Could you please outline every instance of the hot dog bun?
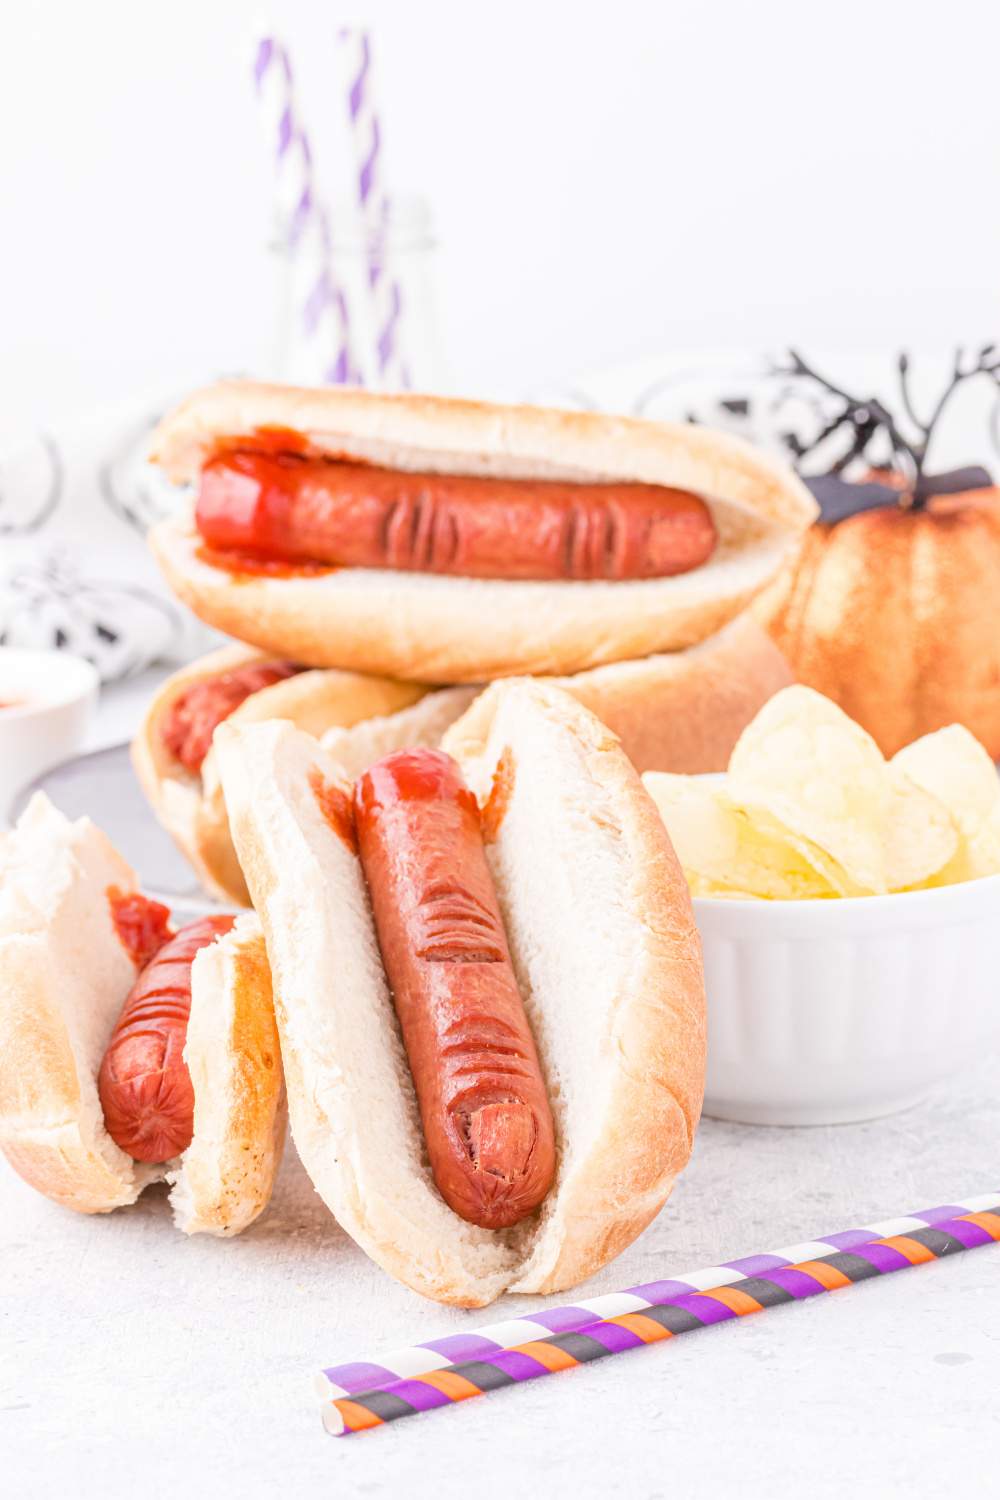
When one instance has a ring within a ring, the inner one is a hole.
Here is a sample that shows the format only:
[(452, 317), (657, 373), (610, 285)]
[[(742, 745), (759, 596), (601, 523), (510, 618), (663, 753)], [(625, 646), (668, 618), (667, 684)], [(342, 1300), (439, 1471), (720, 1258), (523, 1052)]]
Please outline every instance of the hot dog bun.
[[(686, 651), (656, 655), (640, 661), (619, 663), (553, 681), (594, 712), (617, 735), (639, 772), (652, 769), (690, 774), (724, 770), (740, 733), (769, 698), (793, 679), (781, 652), (749, 614), (743, 614), (712, 638)], [(482, 692), (475, 686), (460, 686), (424, 692), (416, 686), (340, 672), (316, 670), (254, 693), (229, 719), (236, 724), (283, 717), (314, 734), (322, 734), (325, 747), (353, 778), (390, 750), (434, 745)], [(148, 799), (208, 890), (226, 900), (248, 905), (249, 897), (230, 837), (214, 753), (209, 754), (198, 777), (181, 766), (163, 743), (161, 728), (169, 708), (189, 685), (240, 665), (273, 659), (253, 648), (237, 646), (211, 654), (167, 680), (148, 709), (133, 744), (133, 762)]]
[(483, 1306), (504, 1291), (552, 1292), (577, 1284), (622, 1250), (658, 1212), (689, 1155), (701, 1105), (705, 1048), (704, 994), (699, 943), (683, 876), (655, 808), (614, 736), (568, 695), (548, 685), (519, 681), (489, 688), (474, 735), (457, 729), (446, 740), (482, 805), (501, 765), (502, 794), (491, 818), (490, 860), (516, 973), (536, 1041), (555, 1121), (558, 1157), (556, 1183), (539, 1212), (512, 1229), (491, 1231), (466, 1222), (449, 1209), (432, 1184), (413, 1090), (383, 969), (359, 860), (322, 814), (309, 778), (349, 790), (349, 778), (317, 742), (288, 724), (221, 725), (215, 741), (235, 842), (267, 940), (295, 1142), (312, 1180), (342, 1226), (390, 1273), (424, 1295), (461, 1306)]
[(173, 589), (203, 620), (262, 648), (310, 665), (349, 668), (429, 683), (477, 682), (520, 673), (567, 674), (616, 661), (687, 648), (718, 630), (743, 608), (772, 576), (817, 512), (810, 494), (794, 475), (735, 438), (690, 425), (418, 396), (386, 396), (333, 387), (314, 391), (231, 380), (194, 395), (160, 424), (151, 455), (178, 484), (193, 481), (217, 444), (271, 427), (301, 434), (314, 453), (414, 470), (522, 478), (648, 482), (692, 492), (706, 500), (718, 532), (717, 548), (707, 564), (677, 576), (621, 582), (512, 582), (370, 568), (342, 568), (316, 576), (235, 576), (205, 559), (190, 515), (161, 522), (151, 533), (152, 547)]
[(437, 747), (448, 730), (483, 693), (479, 686), (465, 685), (428, 691), (418, 702), (397, 712), (361, 721), (349, 728), (334, 727), (322, 734), (321, 741), (324, 747), (350, 777), (356, 778), (378, 759), (396, 750), (420, 747)]
[(568, 677), (550, 679), (597, 715), (620, 740), (638, 771), (683, 767), (685, 775), (723, 770), (739, 736), (765, 702), (794, 679), (786, 660), (750, 614), (742, 614), (715, 635), (685, 651), (659, 654), (637, 661), (624, 661)]
[[(232, 846), (214, 755), (210, 749), (199, 774), (187, 770), (169, 750), (161, 730), (173, 705), (190, 687), (250, 663), (265, 663), (274, 655), (238, 644), (218, 649), (168, 678), (151, 701), (132, 743), (132, 760), (138, 779), (157, 816), (190, 862), (207, 891), (224, 900), (250, 905), (245, 882)], [(231, 715), (232, 722), (247, 723), (270, 718), (288, 719), (314, 735), (337, 725), (346, 726), (403, 708), (422, 696), (420, 687), (361, 674), (328, 670), (304, 672), (264, 688), (247, 698)]]
[(70, 822), (38, 793), (0, 849), (0, 1147), (22, 1179), (56, 1202), (84, 1213), (100, 1213), (133, 1202), (148, 1183), (167, 1178), (175, 1221), (185, 1233), (236, 1234), (266, 1207), (283, 1146), (285, 1119), (282, 1076), (266, 955), (258, 923), (250, 912), (240, 916), (231, 932), (197, 954), (191, 970), (191, 1009), (185, 1056), (196, 1096), (192, 1145), (175, 1161), (159, 1166), (142, 1166), (117, 1147), (104, 1129), (96, 1072), (137, 970), (114, 929), (107, 893), (110, 887), (126, 893), (136, 890), (135, 874), (88, 818)]

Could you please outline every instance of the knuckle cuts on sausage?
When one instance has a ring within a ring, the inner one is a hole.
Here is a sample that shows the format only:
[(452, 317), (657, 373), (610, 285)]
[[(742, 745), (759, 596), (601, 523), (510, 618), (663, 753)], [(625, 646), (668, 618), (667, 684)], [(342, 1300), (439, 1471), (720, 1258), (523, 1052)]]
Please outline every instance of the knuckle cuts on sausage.
[(217, 454), (202, 470), (196, 513), (198, 529), (210, 548), (290, 562), (383, 568), (510, 580), (625, 580), (668, 576), (692, 570), (707, 560), (716, 545), (716, 529), (706, 503), (693, 494), (663, 486), (635, 483), (584, 483), (406, 472), (372, 465), (278, 453), (236, 451)]
[(187, 770), (198, 774), (210, 748), (215, 728), (253, 694), (303, 670), (288, 660), (262, 663), (251, 663), (194, 684), (179, 696), (168, 708), (161, 724), (161, 734), (166, 747)]
[(391, 987), (414, 1082), (434, 1180), (447, 1204), (464, 1219), (493, 1230), (515, 1224), (539, 1205), (551, 1186), (555, 1167), (553, 1123), (537, 1053), (514, 974), (494, 885), (485, 857), (477, 804), (454, 761), (441, 751), (398, 751), (371, 767), (355, 785), (355, 814), (359, 851), (370, 892), (382, 958)]
[(164, 1163), (179, 1155), (190, 1144), (193, 1131), (194, 1093), (183, 1054), (191, 1003), (191, 968), (196, 952), (232, 928), (235, 916), (204, 917), (186, 925), (164, 944), (139, 975), (125, 1003), (99, 1070), (98, 1087), (106, 1129), (118, 1146), (136, 1160), (149, 1163)]

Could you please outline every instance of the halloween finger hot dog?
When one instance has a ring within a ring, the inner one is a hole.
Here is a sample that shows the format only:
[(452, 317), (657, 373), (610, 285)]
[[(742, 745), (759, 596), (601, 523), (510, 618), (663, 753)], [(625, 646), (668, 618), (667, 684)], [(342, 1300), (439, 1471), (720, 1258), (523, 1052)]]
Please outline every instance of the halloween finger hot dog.
[(550, 1188), (554, 1171), (554, 1129), (535, 1047), (516, 982), (492, 878), (487, 865), (478, 807), (455, 762), (438, 750), (399, 751), (367, 770), (354, 787), (354, 811), (361, 864), (371, 897), (379, 945), (401, 1025), (435, 1181), (446, 1202), (463, 1218), (490, 1229), (514, 1224), (538, 1207)]
[(58, 1203), (85, 1213), (100, 1213), (133, 1202), (148, 1183), (167, 1178), (175, 1221), (183, 1231), (230, 1235), (246, 1227), (266, 1207), (283, 1144), (286, 1111), (268, 965), (259, 926), (252, 914), (201, 919), (172, 932), (168, 909), (142, 895), (129, 868), (89, 819), (70, 822), (38, 793), (0, 851), (0, 1148), (25, 1181)]
[(625, 1247), (659, 1209), (688, 1157), (700, 1108), (704, 1060), (704, 996), (698, 942), (685, 883), (656, 810), (614, 736), (566, 693), (542, 683), (495, 684), (477, 702), (475, 723), (450, 729), (440, 750), (391, 754), (353, 780), (317, 742), (288, 723), (221, 724), (214, 741), (234, 838), (264, 931), (273, 972), (293, 1134), (305, 1168), (340, 1223), (386, 1269), (422, 1294), (463, 1306), (481, 1306), (506, 1289), (542, 1293), (574, 1285)]
[(127, 998), (100, 1067), (97, 1084), (106, 1128), (115, 1143), (136, 1161), (161, 1164), (181, 1155), (191, 1143), (194, 1125), (194, 1091), (183, 1055), (192, 998), (192, 967), (195, 956), (204, 947), (233, 928), (234, 916), (201, 917), (170, 936), (142, 969)]
[(196, 394), (164, 420), (154, 438), (152, 456), (173, 481), (193, 487), (195, 506), (153, 529), (150, 543), (173, 589), (207, 622), (280, 657), (311, 665), (363, 670), (425, 683), (479, 682), (524, 672), (560, 675), (697, 644), (732, 619), (773, 575), (817, 510), (797, 477), (733, 438), (695, 426), (418, 396), (387, 396), (340, 388), (311, 390), (229, 381)]
[(274, 561), (385, 568), (505, 580), (618, 580), (665, 577), (689, 571), (709, 560), (716, 543), (715, 528), (705, 502), (690, 493), (658, 485), (560, 482), (404, 471), (295, 454), (256, 452), (223, 453), (206, 464), (200, 476), (195, 516), (198, 531), (210, 548)]

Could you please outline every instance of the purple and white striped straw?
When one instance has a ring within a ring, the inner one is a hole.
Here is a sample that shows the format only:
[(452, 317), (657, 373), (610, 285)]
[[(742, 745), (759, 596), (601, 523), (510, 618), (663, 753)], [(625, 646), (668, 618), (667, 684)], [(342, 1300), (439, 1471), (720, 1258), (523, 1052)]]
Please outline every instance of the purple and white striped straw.
[(320, 350), (322, 378), (332, 384), (359, 384), (359, 370), (353, 346), (350, 314), (343, 290), (335, 280), (332, 263), (332, 241), (328, 213), (317, 192), (312, 147), (298, 111), (291, 60), (286, 46), (272, 34), (260, 37), (255, 52), (253, 72), (255, 87), (274, 152), (276, 201), (282, 236), (293, 266), (302, 274), (296, 278), (299, 328), (302, 336)]
[(1000, 1194), (995, 1193), (925, 1210), (864, 1229), (841, 1231), (808, 1243), (749, 1256), (714, 1267), (628, 1288), (622, 1292), (558, 1307), (548, 1307), (503, 1323), (442, 1337), (379, 1358), (329, 1367), (319, 1376), (324, 1427), (338, 1437), (368, 1431), (401, 1418), (445, 1407), (511, 1385), (527, 1382), (732, 1319), (797, 1302), (983, 1246), (1000, 1243)]
[(384, 189), (381, 123), (375, 105), (373, 58), (370, 34), (362, 28), (342, 27), (339, 37), (346, 65), (348, 114), (355, 159), (357, 199), (364, 238), (373, 332), (375, 370), (380, 387), (408, 389), (411, 382), (401, 346), (403, 295), (399, 282), (387, 264), (388, 249), (389, 201)]
[(315, 1379), (316, 1393), (324, 1400), (353, 1394), (371, 1387), (432, 1372), (461, 1359), (484, 1358), (548, 1335), (579, 1330), (597, 1320), (645, 1310), (660, 1301), (723, 1286), (736, 1286), (750, 1278), (829, 1255), (831, 1251), (849, 1251), (888, 1237), (913, 1234), (963, 1214), (995, 1207), (1000, 1195), (995, 1192), (857, 1228), (844, 1230), (811, 1241), (752, 1255), (710, 1267), (674, 1273), (671, 1277), (590, 1298), (582, 1298), (568, 1305), (545, 1307), (501, 1322), (452, 1334), (378, 1355), (375, 1360), (350, 1361), (325, 1368)]

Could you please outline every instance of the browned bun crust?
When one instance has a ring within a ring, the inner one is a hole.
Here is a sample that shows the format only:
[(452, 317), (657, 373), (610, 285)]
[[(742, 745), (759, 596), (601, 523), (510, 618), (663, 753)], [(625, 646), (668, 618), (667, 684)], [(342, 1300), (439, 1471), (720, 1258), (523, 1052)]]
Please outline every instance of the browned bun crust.
[(617, 735), (637, 771), (660, 770), (692, 775), (725, 770), (738, 737), (767, 700), (795, 680), (785, 658), (752, 616), (745, 613), (707, 640), (683, 652), (660, 654), (638, 661), (622, 662), (552, 681), (570, 693)]
[(732, 437), (689, 425), (423, 397), (389, 396), (335, 389), (312, 391), (231, 381), (197, 394), (164, 421), (154, 440), (153, 457), (175, 481), (191, 481), (218, 442), (252, 436), (261, 427), (289, 428), (302, 435), (314, 452), (430, 471), (524, 477), (647, 482), (700, 494), (711, 510), (718, 534), (717, 550), (704, 566), (673, 577), (609, 583), (499, 581), (378, 569), (341, 568), (318, 576), (234, 576), (202, 556), (197, 531), (187, 517), (163, 522), (150, 533), (153, 550), (172, 588), (203, 620), (264, 649), (315, 666), (334, 666), (429, 683), (466, 683), (525, 673), (568, 674), (616, 661), (687, 648), (716, 631), (744, 608), (776, 571), (815, 513), (814, 502), (796, 476)]

